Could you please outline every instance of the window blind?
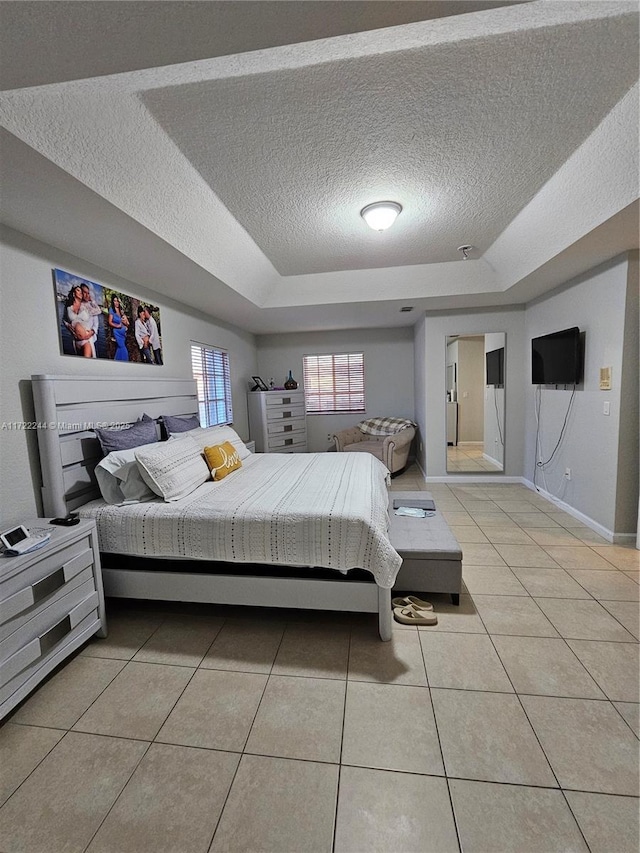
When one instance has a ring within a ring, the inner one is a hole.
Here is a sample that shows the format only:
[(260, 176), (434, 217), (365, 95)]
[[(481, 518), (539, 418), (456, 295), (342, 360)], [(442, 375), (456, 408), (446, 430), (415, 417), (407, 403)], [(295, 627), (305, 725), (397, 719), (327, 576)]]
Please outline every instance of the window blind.
[(303, 369), (306, 409), (308, 414), (323, 413), (365, 412), (364, 371), (364, 353), (347, 353), (345, 354), (329, 354), (307, 355), (303, 357)]
[(211, 426), (219, 424), (227, 424), (233, 421), (229, 358), (227, 351), (191, 342), (191, 351), (192, 373), (197, 385), (197, 392), (199, 407), (200, 422), (202, 426)]

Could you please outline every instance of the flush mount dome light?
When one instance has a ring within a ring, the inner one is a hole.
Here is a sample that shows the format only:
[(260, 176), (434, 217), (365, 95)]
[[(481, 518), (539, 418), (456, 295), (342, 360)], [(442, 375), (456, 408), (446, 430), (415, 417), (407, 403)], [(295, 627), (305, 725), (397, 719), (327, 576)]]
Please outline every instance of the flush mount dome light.
[(391, 201), (383, 201), (367, 205), (361, 211), (361, 215), (365, 221), (373, 230), (382, 231), (390, 227), (394, 222), (401, 211), (402, 207), (399, 203)]

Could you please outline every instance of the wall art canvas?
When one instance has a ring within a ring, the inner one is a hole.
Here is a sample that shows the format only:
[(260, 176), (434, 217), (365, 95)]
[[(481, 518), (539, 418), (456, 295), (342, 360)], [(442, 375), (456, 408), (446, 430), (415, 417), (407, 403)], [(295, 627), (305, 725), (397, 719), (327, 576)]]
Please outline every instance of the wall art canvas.
[(57, 312), (57, 320), (62, 354), (76, 357), (104, 359), (125, 362), (135, 362), (156, 365), (163, 365), (160, 308), (130, 295), (56, 268), (53, 272)]

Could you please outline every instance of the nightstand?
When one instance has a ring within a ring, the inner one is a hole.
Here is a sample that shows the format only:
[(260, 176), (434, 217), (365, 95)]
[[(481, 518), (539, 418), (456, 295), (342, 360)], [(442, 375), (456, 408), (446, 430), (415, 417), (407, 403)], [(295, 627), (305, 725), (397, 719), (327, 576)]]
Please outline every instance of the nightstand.
[(0, 720), (32, 691), (48, 673), (93, 635), (106, 636), (104, 597), (96, 528), (94, 520), (82, 519), (73, 527), (50, 526), (49, 519), (25, 520), (26, 528), (46, 528), (51, 530), (51, 539), (47, 545), (30, 553), (14, 557), (0, 556)]

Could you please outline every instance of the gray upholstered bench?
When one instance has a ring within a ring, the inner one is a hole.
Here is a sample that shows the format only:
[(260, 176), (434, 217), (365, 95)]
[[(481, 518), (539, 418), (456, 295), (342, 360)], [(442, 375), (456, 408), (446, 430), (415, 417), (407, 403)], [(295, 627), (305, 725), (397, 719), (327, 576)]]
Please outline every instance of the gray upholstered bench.
[(394, 591), (431, 593), (438, 592), (450, 593), (453, 604), (458, 604), (462, 581), (462, 552), (459, 544), (442, 515), (437, 509), (433, 517), (415, 518), (395, 515), (393, 508), (393, 499), (429, 499), (433, 496), (427, 492), (391, 491), (389, 504), (390, 526), (389, 537), (393, 546), (403, 559), (394, 587)]

